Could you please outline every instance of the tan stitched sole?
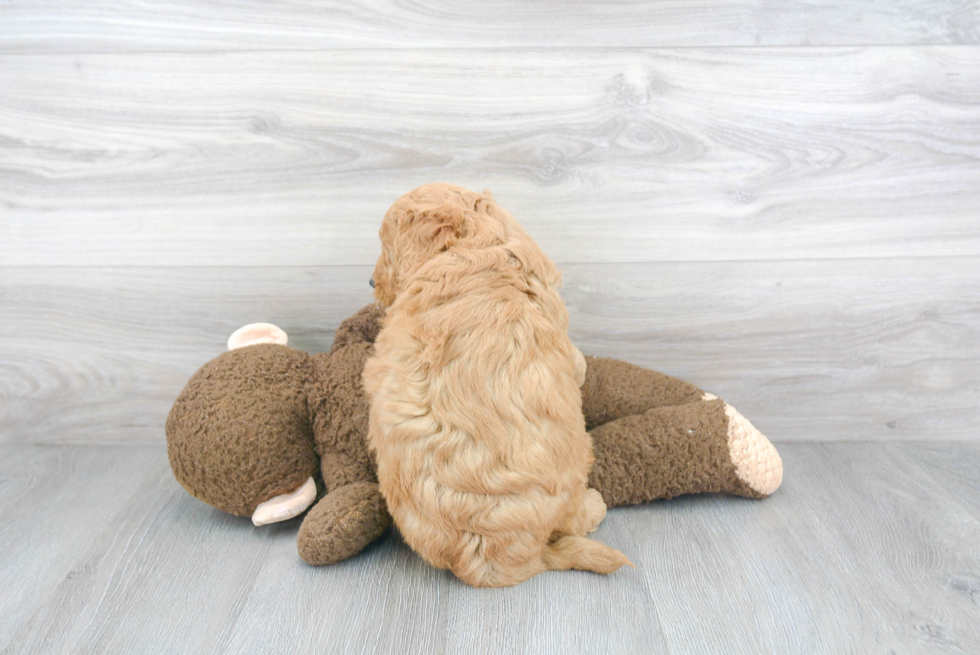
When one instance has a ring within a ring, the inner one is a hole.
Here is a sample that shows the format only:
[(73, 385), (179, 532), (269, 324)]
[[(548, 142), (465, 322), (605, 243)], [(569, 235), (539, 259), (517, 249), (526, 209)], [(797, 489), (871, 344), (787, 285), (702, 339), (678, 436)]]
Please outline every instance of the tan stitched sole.
[[(729, 419), (729, 427), (727, 437), (730, 457), (738, 478), (760, 494), (769, 495), (781, 485), (783, 469), (781, 458), (775, 448), (768, 439), (731, 405), (726, 403), (725, 412)], [(717, 397), (706, 392), (702, 400), (713, 400)]]

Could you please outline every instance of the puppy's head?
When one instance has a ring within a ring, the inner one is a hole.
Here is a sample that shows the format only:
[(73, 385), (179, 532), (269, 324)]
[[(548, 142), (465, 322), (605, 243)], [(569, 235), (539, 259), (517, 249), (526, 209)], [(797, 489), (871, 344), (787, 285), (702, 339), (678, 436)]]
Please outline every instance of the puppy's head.
[(449, 184), (429, 184), (416, 189), (398, 199), (386, 213), (379, 233), (382, 249), (372, 279), (375, 299), (384, 307), (392, 303), (406, 281), (429, 259), (454, 247), (483, 247), (502, 242), (505, 230), (503, 224), (494, 217), (492, 197)]

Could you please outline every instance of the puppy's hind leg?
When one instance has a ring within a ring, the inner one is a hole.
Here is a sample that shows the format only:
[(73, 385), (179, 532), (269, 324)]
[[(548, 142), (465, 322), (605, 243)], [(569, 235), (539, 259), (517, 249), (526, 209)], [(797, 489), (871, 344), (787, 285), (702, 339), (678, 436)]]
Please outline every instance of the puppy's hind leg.
[(583, 488), (572, 497), (567, 506), (567, 514), (563, 524), (554, 532), (562, 534), (582, 536), (595, 531), (606, 515), (606, 506), (600, 493), (596, 490)]
[(583, 536), (594, 531), (604, 518), (606, 513), (606, 506), (600, 494), (595, 490), (582, 487), (569, 502), (565, 523), (553, 532), (552, 539), (545, 547), (542, 553), (542, 558), (547, 568), (552, 570), (575, 569), (607, 574), (617, 570), (623, 565), (634, 566), (622, 552)]

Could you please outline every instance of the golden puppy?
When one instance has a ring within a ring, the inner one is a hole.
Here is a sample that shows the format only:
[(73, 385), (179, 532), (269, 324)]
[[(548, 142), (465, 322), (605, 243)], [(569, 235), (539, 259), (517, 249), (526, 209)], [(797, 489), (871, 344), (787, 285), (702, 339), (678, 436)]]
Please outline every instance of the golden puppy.
[(406, 542), (427, 561), (474, 586), (508, 586), (546, 570), (570, 568), (609, 573), (630, 562), (621, 552), (582, 536), (596, 528), (607, 511), (599, 493), (585, 486), (594, 455), (582, 414), (580, 385), (584, 382), (585, 360), (567, 337), (568, 313), (556, 290), (561, 280), (558, 270), (508, 213), (495, 204), (492, 197), (443, 183), (418, 188), (395, 202), (385, 216), (380, 232), (383, 249), (373, 276), (377, 301), (389, 308), (372, 357), (365, 366), (363, 380), (371, 401), (369, 443), (377, 458), (380, 489)]

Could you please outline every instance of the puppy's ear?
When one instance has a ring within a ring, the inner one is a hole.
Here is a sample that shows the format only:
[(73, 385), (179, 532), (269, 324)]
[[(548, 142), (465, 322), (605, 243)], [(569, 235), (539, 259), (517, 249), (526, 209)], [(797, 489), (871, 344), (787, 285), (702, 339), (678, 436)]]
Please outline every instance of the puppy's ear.
[(465, 234), (466, 210), (456, 205), (445, 204), (434, 208), (414, 213), (410, 220), (413, 237), (420, 249), (432, 255), (446, 250), (457, 244)]

